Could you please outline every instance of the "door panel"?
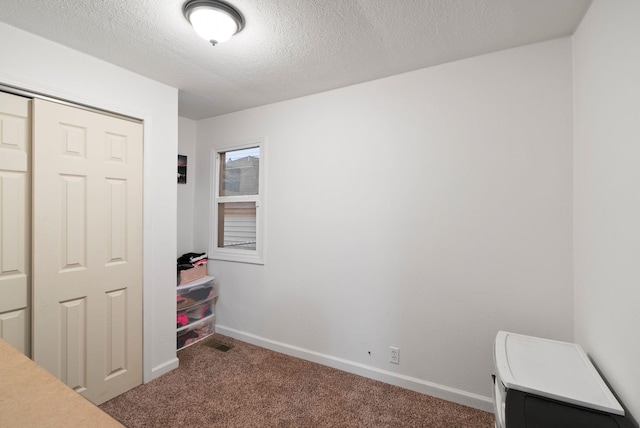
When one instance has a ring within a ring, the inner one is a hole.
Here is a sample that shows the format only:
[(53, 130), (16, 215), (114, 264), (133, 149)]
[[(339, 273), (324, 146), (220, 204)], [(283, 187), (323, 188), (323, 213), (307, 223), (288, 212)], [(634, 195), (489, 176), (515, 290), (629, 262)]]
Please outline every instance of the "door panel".
[(114, 377), (126, 370), (127, 362), (126, 364), (127, 357), (126, 353), (127, 345), (125, 341), (127, 336), (125, 318), (126, 320), (127, 300), (127, 289), (121, 289), (106, 293), (108, 297), (107, 304), (107, 320), (106, 324), (107, 330), (107, 340), (109, 353), (106, 355), (107, 361), (105, 373), (108, 378)]
[(24, 353), (26, 349), (29, 349), (28, 320), (28, 313), (27, 309), (19, 309), (19, 310), (0, 313), (0, 337), (4, 340), (9, 343), (17, 349)]
[(30, 174), (28, 169), (30, 160), (31, 135), (30, 100), (22, 97), (0, 93), (0, 336), (26, 355), (30, 355), (30, 342), (28, 313), (30, 270)]
[(86, 231), (87, 225), (87, 176), (79, 176), (60, 174), (60, 196), (61, 200), (60, 207), (61, 208), (60, 217), (62, 227), (59, 254), (61, 258), (61, 270), (78, 269), (86, 269), (87, 250)]
[(58, 377), (71, 388), (80, 393), (87, 389), (87, 335), (86, 326), (87, 298), (81, 298), (65, 302), (61, 302), (59, 309), (60, 355), (59, 364), (60, 364)]
[(106, 401), (142, 382), (142, 124), (41, 100), (34, 100), (34, 173), (33, 177), (34, 209), (33, 300), (34, 304), (33, 353), (36, 362), (96, 404)]
[(107, 264), (126, 262), (127, 240), (127, 184), (126, 180), (116, 179), (107, 179), (106, 183), (107, 189), (107, 204), (106, 209), (109, 215), (110, 220), (106, 226), (109, 228), (107, 236)]

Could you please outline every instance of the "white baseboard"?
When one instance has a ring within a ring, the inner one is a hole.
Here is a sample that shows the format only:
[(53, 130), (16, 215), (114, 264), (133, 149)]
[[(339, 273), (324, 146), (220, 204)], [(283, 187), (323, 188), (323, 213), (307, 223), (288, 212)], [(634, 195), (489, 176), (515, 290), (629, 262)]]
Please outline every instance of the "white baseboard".
[(175, 369), (179, 367), (179, 361), (177, 357), (152, 368), (149, 378), (144, 380), (145, 384)]
[(216, 332), (251, 344), (341, 370), (432, 396), (488, 412), (493, 412), (493, 402), (491, 398), (430, 382), (420, 379), (395, 373), (347, 360), (264, 338), (256, 335), (220, 325), (215, 325)]

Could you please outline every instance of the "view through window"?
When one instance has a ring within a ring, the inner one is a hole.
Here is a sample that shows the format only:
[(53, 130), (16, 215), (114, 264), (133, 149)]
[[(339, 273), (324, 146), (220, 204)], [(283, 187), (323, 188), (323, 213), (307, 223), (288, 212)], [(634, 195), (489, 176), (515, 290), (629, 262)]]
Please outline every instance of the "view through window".
[(242, 252), (255, 253), (259, 248), (259, 227), (260, 177), (260, 164), (261, 146), (233, 150), (221, 151), (217, 153), (216, 175), (218, 179), (215, 198), (216, 214), (216, 231), (215, 235), (216, 250), (231, 250), (226, 252), (231, 258), (234, 253)]

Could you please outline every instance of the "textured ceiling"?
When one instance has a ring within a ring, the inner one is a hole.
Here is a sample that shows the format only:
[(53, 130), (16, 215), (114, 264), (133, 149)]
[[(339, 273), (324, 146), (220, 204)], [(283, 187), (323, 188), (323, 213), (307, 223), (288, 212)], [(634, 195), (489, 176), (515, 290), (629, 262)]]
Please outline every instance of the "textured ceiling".
[(348, 85), (481, 54), (572, 34), (592, 0), (227, 0), (242, 12), (246, 21), (245, 29), (229, 41), (214, 47), (198, 37), (182, 15), (182, 0), (0, 0), (0, 21), (57, 42), (179, 89), (179, 114), (192, 119), (201, 119)]

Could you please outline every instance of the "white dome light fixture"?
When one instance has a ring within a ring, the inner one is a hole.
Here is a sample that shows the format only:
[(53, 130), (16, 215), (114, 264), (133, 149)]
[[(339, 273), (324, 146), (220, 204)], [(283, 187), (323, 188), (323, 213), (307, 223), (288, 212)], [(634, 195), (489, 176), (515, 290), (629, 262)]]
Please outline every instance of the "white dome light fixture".
[(229, 40), (235, 34), (242, 30), (244, 26), (244, 19), (240, 12), (230, 5), (222, 1), (214, 0), (191, 0), (184, 4), (183, 9), (184, 16), (191, 24), (198, 35), (209, 42), (213, 45)]

